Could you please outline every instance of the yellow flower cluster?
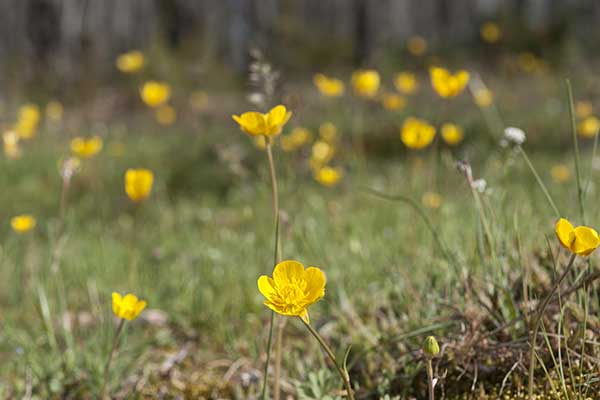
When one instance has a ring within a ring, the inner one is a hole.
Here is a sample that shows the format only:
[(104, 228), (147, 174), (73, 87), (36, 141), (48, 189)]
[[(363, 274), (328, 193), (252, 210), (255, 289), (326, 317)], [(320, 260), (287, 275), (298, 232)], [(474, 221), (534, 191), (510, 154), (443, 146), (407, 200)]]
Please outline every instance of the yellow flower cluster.
[(72, 152), (76, 155), (81, 158), (91, 158), (102, 150), (103, 146), (103, 140), (98, 136), (94, 136), (94, 137), (87, 139), (79, 137), (72, 139), (70, 145)]
[(309, 143), (313, 137), (312, 133), (308, 129), (301, 127), (296, 127), (287, 135), (281, 137), (281, 147), (283, 151), (288, 152), (292, 152), (297, 150)]
[(344, 83), (340, 79), (329, 77), (323, 74), (314, 74), (313, 81), (315, 85), (321, 94), (327, 97), (338, 97), (343, 95), (345, 90)]
[(435, 127), (424, 120), (413, 117), (407, 117), (405, 120), (401, 128), (400, 133), (401, 140), (408, 148), (418, 150), (427, 147), (434, 139), (436, 132)]
[(32, 103), (28, 103), (20, 107), (18, 114), (17, 121), (14, 126), (14, 130), (22, 140), (27, 140), (32, 138), (36, 135), (38, 126), (41, 118), (40, 110), (38, 106)]
[(438, 95), (443, 98), (447, 98), (454, 97), (461, 93), (465, 88), (469, 81), (469, 73), (464, 70), (460, 70), (453, 74), (447, 69), (439, 67), (430, 67), (430, 73), (431, 83), (433, 88)]

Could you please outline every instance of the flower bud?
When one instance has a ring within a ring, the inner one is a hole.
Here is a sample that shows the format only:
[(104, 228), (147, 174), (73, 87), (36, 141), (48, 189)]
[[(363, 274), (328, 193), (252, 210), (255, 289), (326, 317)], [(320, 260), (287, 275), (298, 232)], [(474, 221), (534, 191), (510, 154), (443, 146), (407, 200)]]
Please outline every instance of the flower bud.
[(423, 350), (425, 354), (429, 357), (433, 357), (439, 354), (440, 350), (438, 343), (435, 338), (434, 336), (428, 336), (425, 340), (423, 346)]

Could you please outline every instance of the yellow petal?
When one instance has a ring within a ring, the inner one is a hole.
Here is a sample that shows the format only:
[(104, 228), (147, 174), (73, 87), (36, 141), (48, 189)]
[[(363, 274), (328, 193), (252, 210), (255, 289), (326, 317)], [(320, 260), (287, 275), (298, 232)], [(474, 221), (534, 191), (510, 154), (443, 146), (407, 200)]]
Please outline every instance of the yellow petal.
[(573, 242), (571, 247), (573, 252), (581, 256), (587, 256), (593, 252), (597, 248), (600, 243), (600, 239), (597, 232), (593, 229), (588, 227), (580, 226), (576, 228), (575, 227), (574, 232), (575, 239)]
[(325, 295), (326, 277), (322, 270), (318, 268), (314, 267), (308, 267), (305, 271), (305, 277), (307, 284), (306, 290), (307, 294), (307, 301), (311, 304), (319, 300)]
[(276, 285), (282, 288), (284, 285), (298, 282), (302, 280), (304, 273), (304, 266), (300, 262), (292, 260), (287, 260), (277, 264), (273, 272), (273, 279)]
[(557, 222), (555, 226), (555, 231), (558, 239), (562, 246), (570, 250), (572, 244), (575, 239), (575, 234), (573, 225), (567, 220), (561, 217)]
[(300, 316), (300, 317), (306, 324), (310, 324), (310, 320), (309, 316), (308, 311), (306, 308), (303, 313)]
[(264, 275), (258, 279), (258, 288), (261, 294), (268, 300), (272, 300), (275, 294), (276, 294), (275, 283), (271, 277)]

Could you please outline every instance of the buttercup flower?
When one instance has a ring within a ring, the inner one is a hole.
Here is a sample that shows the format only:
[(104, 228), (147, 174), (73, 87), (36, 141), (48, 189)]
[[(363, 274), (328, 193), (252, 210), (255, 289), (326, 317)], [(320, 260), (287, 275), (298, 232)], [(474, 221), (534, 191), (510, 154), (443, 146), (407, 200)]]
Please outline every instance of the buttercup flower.
[(577, 117), (582, 119), (591, 116), (593, 111), (593, 106), (591, 102), (589, 101), (578, 101), (576, 104), (575, 109), (575, 113)]
[(134, 202), (139, 203), (146, 199), (150, 194), (152, 189), (154, 178), (152, 171), (145, 169), (127, 169), (125, 176), (125, 191), (129, 198)]
[(283, 136), (281, 138), (281, 146), (284, 151), (288, 152), (296, 150), (306, 144), (312, 140), (312, 133), (305, 128), (301, 127), (295, 127), (289, 135)]
[(444, 141), (451, 146), (459, 144), (464, 138), (464, 134), (462, 128), (455, 124), (451, 123), (444, 123), (441, 128), (441, 135)]
[(600, 121), (597, 117), (593, 116), (589, 116), (582, 120), (578, 125), (578, 131), (581, 136), (587, 138), (593, 138), (597, 134), (600, 127)]
[(142, 52), (137, 50), (133, 50), (122, 54), (117, 57), (116, 62), (116, 66), (121, 72), (126, 73), (134, 73), (142, 69), (145, 63), (145, 58)]
[(168, 105), (164, 105), (159, 107), (155, 111), (155, 117), (159, 124), (164, 125), (169, 125), (173, 124), (176, 120), (176, 110), (172, 107)]
[(242, 131), (252, 136), (261, 135), (272, 137), (280, 134), (284, 125), (288, 122), (293, 112), (287, 110), (284, 105), (278, 105), (270, 110), (268, 113), (252, 112), (246, 112), (240, 115), (233, 115), (232, 117), (239, 125)]
[(315, 180), (324, 186), (329, 187), (335, 186), (342, 178), (343, 174), (342, 170), (339, 168), (333, 168), (328, 166), (324, 166), (316, 171), (314, 175)]
[(499, 41), (501, 37), (501, 32), (500, 28), (496, 23), (492, 22), (486, 22), (481, 26), (480, 33), (481, 37), (485, 42), (490, 43), (495, 43)]
[(422, 149), (428, 146), (434, 139), (436, 131), (434, 127), (425, 121), (412, 117), (407, 117), (404, 122), (400, 134), (402, 142), (410, 149)]
[(334, 143), (337, 139), (337, 129), (335, 125), (331, 122), (324, 122), (326, 123), (322, 123), (319, 127), (319, 135), (325, 142), (330, 143)]
[(112, 292), (112, 308), (114, 315), (120, 318), (125, 319), (131, 321), (137, 318), (140, 313), (147, 305), (146, 301), (140, 300), (133, 294), (127, 294), (123, 296), (116, 292)]
[(493, 102), (493, 94), (491, 90), (484, 88), (480, 88), (482, 89), (475, 90), (473, 94), (475, 102), (479, 107), (484, 108), (489, 107)]
[(417, 56), (423, 55), (426, 52), (427, 48), (427, 43), (425, 39), (423, 37), (419, 36), (413, 36), (408, 39), (407, 44), (407, 48), (410, 53)]
[(447, 98), (454, 97), (461, 93), (469, 82), (469, 73), (464, 70), (458, 70), (455, 74), (451, 74), (449, 70), (439, 67), (430, 67), (430, 76), (433, 89), (437, 92), (440, 97)]
[(351, 80), (354, 91), (357, 95), (368, 98), (372, 98), (376, 95), (380, 85), (380, 78), (379, 73), (375, 70), (370, 69), (368, 70), (358, 70), (353, 73)]
[(344, 84), (340, 79), (328, 77), (323, 74), (315, 74), (313, 78), (313, 82), (318, 89), (321, 94), (327, 97), (338, 97), (344, 94)]
[(519, 145), (523, 144), (526, 139), (526, 136), (524, 131), (519, 128), (513, 127), (507, 127), (504, 131), (504, 138), (507, 142)]
[(398, 91), (402, 93), (407, 95), (414, 94), (418, 88), (418, 83), (415, 74), (408, 72), (402, 72), (395, 75), (394, 80), (394, 85)]
[(551, 169), (551, 175), (553, 180), (558, 183), (563, 183), (569, 180), (571, 176), (571, 173), (569, 168), (564, 164), (556, 164), (558, 165), (554, 165)]
[(171, 95), (171, 88), (167, 83), (163, 83), (155, 81), (147, 81), (142, 87), (140, 93), (141, 97), (145, 104), (149, 106), (154, 108), (162, 105), (168, 101)]
[(258, 280), (258, 289), (265, 298), (264, 304), (277, 313), (288, 316), (299, 316), (307, 323), (309, 323), (308, 307), (324, 297), (325, 293), (326, 278), (324, 273), (319, 268), (313, 267), (305, 268), (300, 262), (292, 260), (287, 260), (276, 265), (273, 274), (273, 278), (263, 275)]
[(335, 149), (328, 143), (324, 141), (318, 141), (313, 144), (312, 150), (311, 161), (315, 163), (316, 166), (321, 166), (329, 162), (335, 153)]
[(7, 131), (2, 134), (3, 143), (3, 147), (5, 156), (10, 159), (16, 159), (20, 157), (22, 153), (19, 144), (19, 137), (15, 131)]
[(38, 106), (32, 103), (28, 103), (20, 107), (16, 124), (15, 123), (14, 129), (17, 133), (21, 139), (27, 140), (33, 138), (37, 132), (38, 125), (41, 117), (40, 111)]
[(97, 136), (88, 139), (77, 137), (71, 140), (70, 146), (73, 153), (78, 156), (82, 158), (91, 158), (102, 150), (103, 146), (103, 142), (101, 138)]
[(62, 118), (64, 112), (64, 108), (63, 105), (58, 101), (54, 100), (47, 103), (45, 111), (47, 118), (55, 122), (59, 122)]
[(423, 195), (421, 200), (423, 205), (428, 208), (433, 209), (438, 209), (442, 204), (442, 196), (437, 193), (433, 192), (425, 192)]
[(36, 220), (33, 216), (26, 214), (16, 216), (11, 219), (11, 226), (13, 230), (17, 233), (22, 234), (28, 232), (33, 229), (36, 225)]
[(556, 224), (555, 231), (557, 237), (562, 246), (574, 254), (584, 257), (592, 253), (600, 244), (600, 239), (597, 232), (593, 229), (585, 226), (579, 226), (575, 228), (573, 226), (569, 221), (561, 217)]
[(381, 101), (384, 108), (388, 110), (393, 111), (399, 110), (405, 107), (406, 103), (405, 98), (399, 95), (395, 94), (385, 93), (382, 97)]

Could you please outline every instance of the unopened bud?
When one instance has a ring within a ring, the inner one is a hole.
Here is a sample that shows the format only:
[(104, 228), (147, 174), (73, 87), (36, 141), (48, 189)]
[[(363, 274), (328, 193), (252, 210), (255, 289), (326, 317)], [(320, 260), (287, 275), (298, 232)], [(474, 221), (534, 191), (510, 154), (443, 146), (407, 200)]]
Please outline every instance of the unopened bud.
[(423, 346), (423, 350), (425, 354), (429, 357), (433, 357), (439, 354), (440, 350), (438, 343), (435, 338), (434, 336), (428, 336), (425, 340)]

